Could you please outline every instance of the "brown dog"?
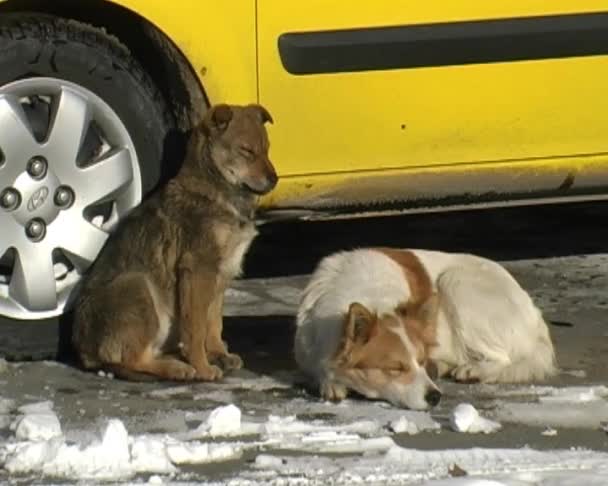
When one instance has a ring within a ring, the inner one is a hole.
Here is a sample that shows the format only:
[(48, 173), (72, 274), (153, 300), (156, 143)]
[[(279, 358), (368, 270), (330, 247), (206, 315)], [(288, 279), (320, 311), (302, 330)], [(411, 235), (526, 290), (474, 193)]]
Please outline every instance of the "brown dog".
[(254, 214), (258, 195), (267, 193), (275, 187), (278, 179), (268, 155), (269, 143), (264, 124), (272, 121), (270, 114), (260, 105), (237, 106), (217, 105), (209, 111), (204, 121), (192, 134), (184, 164), (177, 176), (133, 212), (110, 238), (84, 283), (76, 304), (73, 343), (84, 367), (90, 369), (105, 369), (127, 379), (151, 379), (150, 375), (167, 380), (217, 380), (224, 374), (217, 364), (226, 370), (240, 368), (243, 362), (239, 356), (229, 353), (222, 339), (222, 315), (224, 290), (240, 271), (243, 258), (256, 233)]

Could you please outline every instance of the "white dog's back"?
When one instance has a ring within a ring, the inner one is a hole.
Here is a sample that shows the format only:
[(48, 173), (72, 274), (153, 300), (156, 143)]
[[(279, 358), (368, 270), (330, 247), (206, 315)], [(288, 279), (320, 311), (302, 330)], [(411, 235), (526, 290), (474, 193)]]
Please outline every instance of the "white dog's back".
[[(530, 297), (504, 268), (495, 262), (470, 255), (453, 255), (451, 261), (439, 272), (431, 276), (441, 301), (438, 325), (439, 346), (432, 351), (433, 360), (444, 362), (457, 380), (479, 380), (485, 382), (523, 382), (543, 379), (555, 373), (555, 355), (547, 326), (540, 311)], [(414, 251), (423, 263), (432, 260), (437, 252)]]

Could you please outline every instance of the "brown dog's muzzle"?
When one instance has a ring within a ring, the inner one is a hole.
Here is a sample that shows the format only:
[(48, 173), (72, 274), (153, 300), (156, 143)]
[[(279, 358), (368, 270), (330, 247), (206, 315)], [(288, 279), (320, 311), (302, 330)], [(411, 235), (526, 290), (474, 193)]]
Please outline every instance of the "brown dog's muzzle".
[(268, 163), (271, 169), (267, 177), (267, 187), (265, 193), (269, 192), (276, 187), (276, 186), (278, 182), (278, 176), (272, 165), (269, 160), (269, 162)]
[(259, 164), (264, 168), (257, 175), (257, 176), (249, 178), (245, 185), (253, 192), (259, 195), (264, 195), (270, 192), (277, 184), (278, 180), (278, 176), (270, 160), (267, 159)]

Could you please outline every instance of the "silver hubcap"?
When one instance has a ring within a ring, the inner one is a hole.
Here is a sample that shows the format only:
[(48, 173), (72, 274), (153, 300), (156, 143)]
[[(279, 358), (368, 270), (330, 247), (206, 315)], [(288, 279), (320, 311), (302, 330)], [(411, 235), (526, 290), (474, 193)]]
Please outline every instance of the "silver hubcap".
[(135, 148), (126, 129), (116, 114), (104, 101), (88, 90), (69, 82), (53, 78), (34, 78), (19, 81), (0, 87), (0, 314), (19, 319), (34, 319), (59, 315), (64, 311), (72, 291), (83, 273), (96, 258), (113, 226), (141, 201), (141, 180)]

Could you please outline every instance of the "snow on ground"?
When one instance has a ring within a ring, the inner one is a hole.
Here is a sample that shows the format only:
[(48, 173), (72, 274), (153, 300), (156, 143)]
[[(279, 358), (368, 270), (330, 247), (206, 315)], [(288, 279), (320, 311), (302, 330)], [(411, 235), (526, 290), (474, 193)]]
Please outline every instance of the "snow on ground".
[[(160, 484), (203, 484), (205, 465), (224, 463), (226, 468), (221, 484), (239, 485), (422, 484), (457, 486), (497, 485), (502, 486), (564, 486), (608, 484), (608, 453), (574, 449), (541, 452), (533, 449), (468, 449), (421, 450), (406, 448), (409, 434), (433, 434), (433, 448), (441, 449), (444, 434), (501, 434), (508, 423), (533, 424), (541, 427), (539, 435), (556, 435), (565, 427), (589, 427), (599, 431), (605, 426), (608, 391), (607, 386), (544, 386), (450, 385), (454, 401), (429, 412), (402, 410), (385, 403), (352, 398), (337, 404), (317, 400), (289, 389), (294, 384), (283, 375), (261, 376), (253, 375), (244, 378), (228, 377), (225, 384), (210, 384), (203, 389), (187, 385), (146, 390), (145, 395), (166, 404), (185, 397), (200, 405), (200, 409), (176, 410), (154, 419), (145, 432), (134, 432), (129, 417), (107, 418), (86, 429), (74, 430), (74, 425), (63, 421), (59, 407), (51, 400), (35, 401), (26, 397), (15, 399), (0, 398), (0, 482), (6, 477), (34, 478), (42, 476), (53, 480), (92, 482), (105, 480)], [(292, 393), (261, 408), (252, 405), (250, 397), (287, 392)], [(173, 422), (179, 414), (181, 427), (169, 427), (166, 432), (146, 432), (161, 429), (162, 421)], [(463, 398), (467, 396), (476, 397), (475, 406)]]
[(480, 433), (491, 433), (500, 430), (501, 426), (499, 423), (488, 419), (481, 416), (474, 406), (469, 403), (461, 403), (455, 407), (450, 416), (450, 424), (453, 430), (457, 432)]
[[(608, 387), (601, 385), (595, 386), (581, 386), (559, 387), (539, 386), (517, 387), (509, 389), (501, 389), (497, 386), (486, 386), (487, 391), (496, 397), (496, 408), (492, 413), (494, 418), (502, 422), (517, 423), (528, 425), (556, 427), (600, 428), (602, 423), (608, 422)], [(523, 397), (525, 401), (504, 400), (504, 398), (516, 398)]]
[[(148, 480), (153, 484), (187, 484), (193, 473), (184, 471), (184, 466), (238, 460), (245, 456), (252, 458), (232, 477), (228, 476), (221, 484), (233, 485), (296, 484), (302, 485), (333, 484), (425, 484), (455, 486), (510, 486), (533, 485), (555, 486), (608, 484), (608, 453), (577, 449), (542, 452), (530, 449), (453, 449), (425, 451), (401, 447), (392, 439), (393, 433), (414, 434), (426, 431), (437, 433), (437, 446), (441, 448), (441, 431), (447, 428), (463, 433), (500, 433), (500, 424), (485, 417), (470, 403), (460, 403), (450, 411), (449, 420), (443, 424), (433, 419), (430, 413), (395, 409), (385, 404), (363, 401), (354, 406), (348, 400), (338, 405), (310, 401), (299, 404), (314, 415), (315, 411), (331, 407), (353, 412), (341, 422), (319, 419), (303, 420), (294, 415), (251, 416), (232, 403), (201, 412), (201, 423), (184, 432), (166, 433), (130, 434), (122, 420), (110, 417), (96, 430), (65, 436), (51, 401), (24, 404), (18, 407), (15, 401), (0, 399), (0, 412), (12, 418), (11, 435), (5, 443), (0, 443), (0, 465), (9, 475), (42, 476), (67, 480), (132, 480), (139, 484)], [(497, 393), (497, 401), (503, 405), (490, 412), (499, 415), (516, 403), (503, 401), (505, 396), (533, 396), (536, 403), (522, 403), (515, 413), (522, 422), (542, 417), (533, 407), (560, 407), (586, 410), (590, 404), (606, 404), (607, 387), (517, 387)], [(150, 393), (165, 398), (186, 393), (188, 387), (174, 387)], [(249, 385), (260, 390), (276, 388), (271, 378), (265, 377)], [(361, 410), (368, 411), (366, 420), (360, 418)], [(570, 423), (571, 417), (565, 413), (565, 423)], [(296, 397), (291, 402), (305, 401)]]
[(257, 456), (252, 468), (238, 473), (238, 477), (221, 483), (233, 486), (245, 485), (280, 484), (308, 485), (345, 484), (383, 485), (394, 484), (425, 484), (455, 486), (530, 486), (534, 485), (553, 486), (580, 485), (582, 480), (586, 486), (605, 484), (608, 479), (608, 454), (588, 451), (560, 451), (542, 452), (526, 449), (471, 449), (459, 450), (423, 451), (394, 446), (384, 452), (373, 454), (369, 453), (357, 458), (340, 459), (332, 457), (306, 456), (281, 456), (262, 454)]

